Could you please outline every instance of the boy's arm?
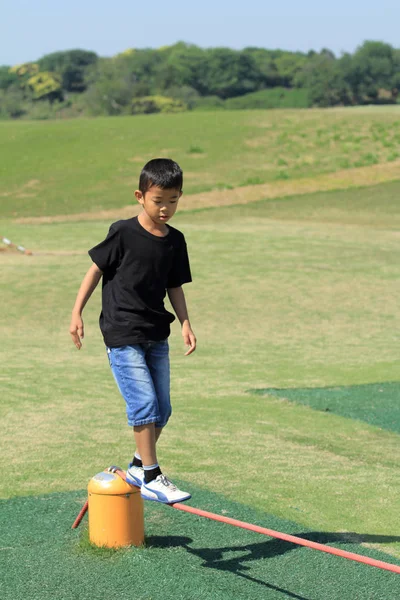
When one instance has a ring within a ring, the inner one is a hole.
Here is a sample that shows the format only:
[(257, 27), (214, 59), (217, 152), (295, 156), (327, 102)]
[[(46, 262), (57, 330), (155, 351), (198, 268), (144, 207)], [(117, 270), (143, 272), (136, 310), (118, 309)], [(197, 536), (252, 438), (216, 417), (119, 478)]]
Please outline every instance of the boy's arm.
[(79, 289), (72, 313), (70, 327), (69, 331), (73, 342), (79, 350), (82, 346), (81, 338), (82, 340), (84, 337), (84, 324), (81, 316), (84, 308), (87, 302), (95, 289), (101, 278), (103, 273), (96, 264), (93, 264), (86, 274)]
[(189, 347), (189, 350), (185, 353), (185, 357), (195, 351), (196, 347), (196, 338), (191, 328), (184, 294), (182, 287), (168, 288), (167, 290), (168, 296), (172, 306), (182, 326), (182, 336), (183, 336), (185, 345)]

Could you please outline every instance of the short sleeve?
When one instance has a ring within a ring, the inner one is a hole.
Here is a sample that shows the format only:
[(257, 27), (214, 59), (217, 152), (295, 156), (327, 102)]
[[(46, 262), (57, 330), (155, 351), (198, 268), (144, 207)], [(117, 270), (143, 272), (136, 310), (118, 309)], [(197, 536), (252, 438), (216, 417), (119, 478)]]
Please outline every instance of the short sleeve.
[(187, 246), (185, 241), (183, 238), (182, 242), (175, 252), (173, 264), (171, 269), (169, 273), (167, 287), (170, 288), (179, 287), (185, 283), (188, 283), (192, 281), (188, 254), (187, 250)]
[(120, 262), (122, 253), (121, 250), (121, 242), (119, 229), (114, 222), (110, 228), (106, 239), (88, 251), (89, 255), (93, 261), (99, 268), (103, 272), (116, 269)]

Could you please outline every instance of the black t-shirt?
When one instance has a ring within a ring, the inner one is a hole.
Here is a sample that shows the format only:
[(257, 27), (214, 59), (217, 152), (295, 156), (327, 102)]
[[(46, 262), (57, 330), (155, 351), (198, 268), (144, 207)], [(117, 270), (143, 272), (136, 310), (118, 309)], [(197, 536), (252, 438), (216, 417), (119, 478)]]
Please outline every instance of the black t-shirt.
[(119, 221), (111, 225), (106, 239), (89, 251), (90, 258), (103, 271), (102, 292), (102, 311), (100, 317), (100, 326), (106, 346), (117, 347), (151, 341), (161, 341), (170, 335), (170, 325), (176, 317), (165, 309), (164, 302), (167, 288), (179, 287), (183, 284), (192, 281), (185, 239), (182, 233), (176, 229), (167, 225), (169, 233), (164, 237), (155, 236), (141, 226), (137, 217)]

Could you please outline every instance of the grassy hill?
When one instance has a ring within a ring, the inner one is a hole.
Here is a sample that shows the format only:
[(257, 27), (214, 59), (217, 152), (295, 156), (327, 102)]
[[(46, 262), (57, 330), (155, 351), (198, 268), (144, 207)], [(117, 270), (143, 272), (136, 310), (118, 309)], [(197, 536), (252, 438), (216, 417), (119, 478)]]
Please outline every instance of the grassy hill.
[(215, 189), (230, 189), (240, 186), (297, 179), (340, 170), (392, 162), (400, 159), (400, 113), (398, 107), (356, 109), (247, 111), (192, 113), (130, 117), (86, 119), (58, 122), (0, 122), (0, 217), (70, 214), (119, 207), (130, 203), (140, 170), (146, 161), (156, 156), (170, 156), (180, 163), (185, 173), (184, 193), (189, 194)]

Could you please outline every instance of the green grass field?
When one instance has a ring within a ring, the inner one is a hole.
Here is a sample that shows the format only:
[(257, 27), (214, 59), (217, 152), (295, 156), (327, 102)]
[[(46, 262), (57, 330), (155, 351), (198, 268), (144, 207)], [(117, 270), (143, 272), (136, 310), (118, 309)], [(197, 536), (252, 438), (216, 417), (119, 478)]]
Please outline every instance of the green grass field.
[(173, 156), (185, 171), (185, 193), (190, 194), (213, 189), (234, 188), (245, 185), (296, 179), (356, 167), (395, 162), (400, 159), (400, 114), (398, 106), (379, 108), (312, 110), (231, 111), (113, 118), (82, 119), (60, 122), (0, 122), (0, 217), (67, 214), (113, 208), (129, 204), (141, 168), (145, 162), (156, 155)]
[[(184, 231), (190, 251), (194, 282), (185, 288), (199, 347), (194, 356), (185, 358), (178, 326), (174, 325), (171, 339), (174, 415), (160, 442), (160, 461), (167, 473), (194, 490), (193, 505), (234, 517), (307, 537), (393, 562), (400, 560), (400, 534), (398, 530), (399, 399), (397, 300), (400, 292), (399, 181), (352, 190), (324, 192), (248, 204), (177, 213), (173, 225)], [(110, 223), (103, 220), (26, 224), (18, 223), (11, 214), (24, 215), (14, 193), (41, 163), (43, 172), (50, 173), (46, 154), (35, 153), (49, 131), (73, 138), (81, 126), (81, 155), (71, 152), (70, 163), (64, 163), (67, 151), (62, 144), (53, 183), (25, 202), (27, 215), (60, 214), (94, 208), (83, 176), (86, 164), (107, 164), (107, 148), (89, 143), (90, 134), (123, 128), (124, 118), (76, 123), (6, 123), (17, 145), (29, 139), (24, 161), (11, 168), (14, 149), (9, 141), (9, 179), (1, 182), (6, 194), (0, 224), (3, 235), (34, 250), (32, 257), (10, 252), (0, 252), (3, 307), (1, 359), (3, 400), (0, 408), (3, 430), (1, 438), (3, 518), (9, 526), (0, 557), (6, 566), (8, 598), (131, 598), (128, 569), (142, 569), (147, 580), (154, 576), (155, 563), (167, 598), (301, 598), (309, 600), (397, 599), (396, 576), (307, 550), (281, 549), (283, 544), (236, 532), (222, 532), (220, 526), (152, 506), (146, 508), (148, 547), (105, 556), (94, 553), (84, 544), (85, 532), (68, 530), (81, 505), (89, 478), (110, 464), (125, 466), (132, 453), (132, 435), (125, 422), (124, 407), (111, 376), (97, 323), (100, 298), (98, 290), (85, 310), (86, 338), (82, 352), (77, 352), (67, 336), (70, 313), (81, 278), (90, 264), (86, 250), (103, 238)], [(327, 133), (337, 118), (342, 125), (358, 120), (393, 122), (396, 112), (347, 111), (325, 111)], [(236, 171), (231, 185), (237, 185), (249, 175), (222, 151), (220, 171), (211, 161), (195, 168), (218, 182)], [(49, 583), (41, 588), (39, 575), (21, 584), (21, 570), (32, 575), (38, 548), (42, 548), (39, 573), (50, 563), (59, 574), (65, 564), (67, 581), (63, 590)], [(103, 173), (110, 203), (99, 193), (99, 207), (126, 205), (127, 184), (109, 198), (114, 180)], [(306, 129), (316, 114), (291, 112), (294, 124), (306, 115)], [(280, 123), (279, 112), (261, 113), (265, 122)], [(124, 151), (124, 141), (112, 150), (110, 163)], [(156, 586), (136, 598), (158, 598)], [(77, 568), (81, 596), (70, 579)], [(183, 568), (174, 597), (174, 571)], [(58, 197), (61, 183), (65, 182), (65, 194)], [(21, 560), (18, 572), (9, 567)], [(316, 173), (311, 166), (305, 175)]]

